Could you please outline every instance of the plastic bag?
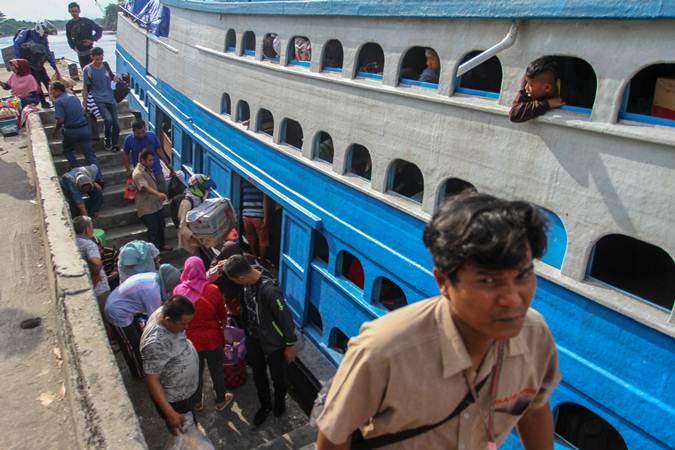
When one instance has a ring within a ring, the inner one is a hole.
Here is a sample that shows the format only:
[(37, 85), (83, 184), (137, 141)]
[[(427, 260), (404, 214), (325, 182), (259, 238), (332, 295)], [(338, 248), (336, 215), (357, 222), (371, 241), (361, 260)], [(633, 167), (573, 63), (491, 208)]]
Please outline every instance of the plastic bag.
[(246, 355), (246, 340), (245, 331), (241, 328), (237, 327), (233, 319), (228, 319), (227, 325), (224, 328), (224, 334), (225, 344), (224, 348), (225, 356), (225, 364), (236, 364), (244, 360)]
[(124, 193), (124, 199), (127, 200), (132, 201), (135, 199), (136, 193), (136, 187), (131, 177), (129, 177), (126, 182)]
[(171, 435), (164, 448), (166, 450), (215, 450), (214, 446), (201, 427), (195, 423), (193, 413), (190, 412), (183, 415), (186, 419), (182, 427), (183, 433), (177, 436)]

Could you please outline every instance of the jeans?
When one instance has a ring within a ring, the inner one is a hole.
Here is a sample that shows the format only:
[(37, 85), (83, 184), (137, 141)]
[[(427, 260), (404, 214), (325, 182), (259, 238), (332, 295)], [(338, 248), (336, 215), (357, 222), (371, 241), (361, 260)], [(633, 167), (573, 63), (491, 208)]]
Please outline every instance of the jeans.
[(130, 325), (126, 327), (114, 327), (116, 337), (125, 360), (130, 371), (133, 376), (140, 379), (144, 378), (144, 372), (142, 362), (142, 357), (140, 351), (140, 344), (142, 333), (142, 331), (134, 318)]
[(224, 349), (222, 345), (215, 349), (199, 352), (199, 383), (197, 393), (197, 398), (199, 402), (202, 398), (203, 382), (203, 373), (206, 365), (208, 365), (210, 375), (215, 393), (215, 402), (223, 402), (225, 394), (224, 365)]
[(160, 210), (154, 213), (141, 216), (140, 218), (148, 230), (148, 241), (152, 243), (161, 251), (165, 245), (165, 222), (162, 208)]
[(76, 146), (79, 146), (80, 150), (84, 156), (88, 164), (96, 164), (100, 171), (100, 166), (91, 143), (91, 133), (88, 124), (79, 128), (64, 128), (63, 133), (63, 152), (67, 159), (68, 160), (70, 169), (78, 167), (77, 159), (74, 154)]
[(246, 358), (253, 371), (253, 377), (261, 407), (272, 408), (272, 402), (267, 370), (268, 366), (274, 387), (274, 401), (276, 405), (284, 403), (287, 390), (286, 383), (286, 378), (287, 362), (286, 362), (283, 348), (275, 351), (267, 355), (265, 355), (258, 339), (247, 336), (246, 342), (247, 352)]
[(117, 103), (107, 103), (96, 101), (96, 104), (104, 120), (105, 136), (106, 139), (111, 140), (113, 146), (119, 146), (119, 135), (120, 131), (118, 122)]

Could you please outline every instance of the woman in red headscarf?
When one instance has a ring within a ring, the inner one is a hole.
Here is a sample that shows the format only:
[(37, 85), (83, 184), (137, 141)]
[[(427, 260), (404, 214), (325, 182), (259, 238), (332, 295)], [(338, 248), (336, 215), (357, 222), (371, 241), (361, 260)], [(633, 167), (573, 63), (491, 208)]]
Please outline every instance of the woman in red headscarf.
[(224, 367), (224, 345), (223, 322), (227, 314), (222, 296), (218, 287), (208, 282), (204, 262), (198, 257), (190, 257), (186, 260), (181, 277), (181, 283), (173, 291), (174, 295), (181, 295), (190, 299), (195, 307), (195, 313), (186, 330), (186, 336), (193, 344), (199, 355), (199, 384), (197, 393), (198, 403), (195, 409), (199, 410), (203, 409), (203, 379), (204, 365), (208, 365), (215, 392), (215, 409), (221, 412), (231, 401), (234, 395), (225, 392)]
[(20, 98), (22, 107), (31, 104), (36, 104), (40, 102), (38, 92), (40, 88), (36, 80), (32, 74), (27, 60), (23, 59), (13, 59), (8, 62), (12, 73), (6, 83), (0, 82), (0, 85), (7, 90), (11, 89), (11, 94)]

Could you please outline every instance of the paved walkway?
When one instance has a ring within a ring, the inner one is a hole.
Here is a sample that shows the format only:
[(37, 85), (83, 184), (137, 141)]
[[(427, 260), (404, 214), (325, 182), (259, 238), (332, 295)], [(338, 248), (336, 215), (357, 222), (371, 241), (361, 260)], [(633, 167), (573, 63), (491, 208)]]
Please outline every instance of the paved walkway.
[[(35, 201), (35, 193), (25, 136), (4, 139), (0, 136), (0, 225), (3, 235), (0, 241), (0, 318), (0, 378), (3, 382), (2, 409), (0, 416), (0, 449), (69, 449), (75, 441), (68, 403), (63, 398), (63, 374), (57, 357), (58, 345), (56, 334), (55, 306), (49, 290), (40, 225), (41, 217), (40, 210)], [(34, 329), (23, 329), (18, 326), (22, 320), (40, 316), (42, 324)]]

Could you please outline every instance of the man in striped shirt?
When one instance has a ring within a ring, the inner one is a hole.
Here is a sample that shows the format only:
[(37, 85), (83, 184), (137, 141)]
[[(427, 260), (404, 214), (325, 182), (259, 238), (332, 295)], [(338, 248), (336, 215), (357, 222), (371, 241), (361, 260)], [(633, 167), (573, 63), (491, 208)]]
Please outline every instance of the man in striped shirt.
[(269, 209), (269, 200), (267, 196), (253, 185), (251, 181), (244, 180), (242, 187), (242, 215), (244, 234), (254, 254), (260, 258), (263, 262), (267, 263), (269, 244), (267, 225), (267, 221)]

